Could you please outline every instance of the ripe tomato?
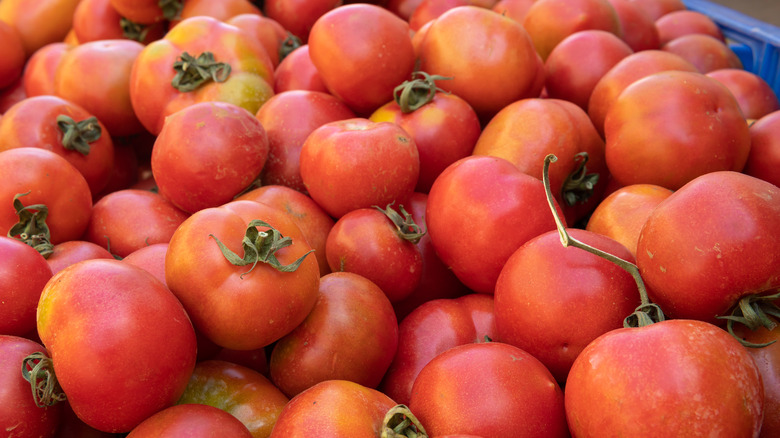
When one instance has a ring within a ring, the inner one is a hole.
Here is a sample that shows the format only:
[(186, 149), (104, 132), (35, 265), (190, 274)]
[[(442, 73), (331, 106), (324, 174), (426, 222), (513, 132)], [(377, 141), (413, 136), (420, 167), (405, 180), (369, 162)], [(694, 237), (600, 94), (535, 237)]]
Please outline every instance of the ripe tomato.
[(0, 61), (0, 89), (6, 88), (21, 77), (25, 64), (27, 58), (21, 38), (15, 29), (12, 25), (0, 20), (0, 41), (4, 49), (4, 55)]
[(772, 112), (780, 110), (780, 101), (769, 84), (759, 75), (742, 69), (732, 68), (726, 68), (708, 72), (707, 76), (711, 77), (716, 79), (728, 88), (736, 98), (743, 113), (746, 119), (758, 119)]
[(244, 424), (231, 414), (217, 408), (201, 404), (184, 404), (169, 407), (149, 417), (131, 431), (126, 437), (133, 438), (152, 438), (164, 436), (186, 436), (191, 437), (215, 435), (242, 438), (253, 438), (251, 434)]
[(267, 16), (277, 21), (287, 30), (300, 39), (305, 43), (308, 40), (310, 31), (317, 20), (323, 15), (333, 9), (344, 4), (343, 0), (266, 0), (264, 3), (264, 11)]
[(94, 243), (83, 240), (71, 240), (54, 245), (51, 254), (46, 258), (53, 275), (71, 265), (84, 260), (99, 258), (106, 259), (113, 259), (114, 257), (108, 250)]
[(194, 330), (186, 313), (174, 295), (160, 282), (142, 269), (114, 260), (93, 259), (81, 262), (64, 269), (54, 276), (44, 289), (39, 303), (37, 317), (38, 334), (51, 355), (58, 381), (76, 415), (93, 428), (108, 432), (127, 432), (154, 413), (174, 403), (183, 392), (195, 364), (196, 348)]
[(665, 44), (661, 49), (678, 55), (692, 63), (700, 73), (708, 73), (719, 69), (728, 68), (743, 68), (741, 62), (737, 55), (730, 49), (726, 43), (718, 39), (708, 35), (698, 34), (691, 34), (678, 37)]
[(780, 186), (780, 174), (776, 171), (780, 162), (780, 109), (768, 115), (763, 117), (750, 126), (751, 142), (751, 147), (747, 163), (744, 169), (744, 173), (767, 181), (777, 186)]
[(215, 18), (221, 21), (226, 22), (233, 17), (244, 14), (262, 15), (260, 9), (252, 2), (248, 0), (225, 0), (216, 2), (209, 0), (189, 0), (184, 3), (176, 18), (170, 20), (170, 27), (173, 27), (183, 20), (189, 18), (197, 16), (207, 16)]
[(0, 335), (21, 336), (35, 330), (35, 314), (41, 291), (52, 275), (52, 271), (44, 257), (32, 247), (16, 239), (0, 236), (0, 309)]
[(701, 12), (685, 9), (667, 13), (657, 19), (655, 23), (658, 32), (661, 45), (664, 45), (670, 41), (680, 36), (695, 33), (709, 35), (722, 41), (725, 41), (722, 31), (714, 21), (707, 15)]
[(641, 6), (634, 0), (608, 0), (615, 10), (619, 19), (622, 30), (622, 34), (621, 38), (631, 47), (634, 52), (638, 52), (644, 50), (654, 50), (659, 49), (661, 45), (658, 32), (654, 21), (643, 11)]
[(169, 243), (156, 243), (137, 249), (126, 256), (121, 260), (126, 263), (132, 264), (145, 270), (150, 273), (167, 286), (165, 275), (165, 259)]
[(302, 45), (293, 51), (280, 61), (278, 67), (274, 72), (274, 89), (276, 93), (293, 90), (305, 90), (329, 93), (317, 69), (314, 65), (309, 54), (309, 45)]
[[(280, 62), (280, 51), (283, 45), (288, 36), (287, 30), (275, 20), (257, 13), (243, 13), (230, 17), (224, 22), (240, 28), (246, 32), (250, 32), (263, 44), (275, 70)], [(214, 2), (208, 2), (212, 4), (219, 4)]]
[(149, 25), (145, 25), (132, 22), (121, 16), (111, 3), (111, 0), (80, 0), (79, 4), (74, 12), (72, 30), (79, 43), (83, 43), (100, 40), (129, 39), (145, 44), (162, 38), (167, 29), (162, 21)]
[(422, 0), (414, 10), (408, 20), (411, 30), (417, 32), (421, 27), (437, 18), (445, 12), (457, 6), (466, 6), (475, 3), (470, 0)]
[(14, 27), (20, 36), (27, 57), (46, 44), (62, 41), (72, 26), (74, 12), (80, 0), (43, 0), (30, 3), (24, 0), (3, 0), (0, 4), (0, 20)]
[(25, 93), (29, 97), (44, 95), (54, 95), (54, 78), (59, 64), (65, 54), (74, 46), (64, 42), (57, 42), (48, 44), (35, 51), (28, 59), (23, 73), (22, 80)]
[(162, 3), (158, 0), (110, 0), (111, 4), (120, 15), (134, 22), (142, 24), (150, 24), (163, 21), (171, 20), (178, 16), (183, 6), (183, 1), (179, 0), (167, 1)]
[(638, 1), (634, 0), (635, 3), (640, 6), (643, 11), (652, 19), (656, 21), (662, 16), (672, 12), (686, 9), (686, 7), (682, 0), (648, 0)]

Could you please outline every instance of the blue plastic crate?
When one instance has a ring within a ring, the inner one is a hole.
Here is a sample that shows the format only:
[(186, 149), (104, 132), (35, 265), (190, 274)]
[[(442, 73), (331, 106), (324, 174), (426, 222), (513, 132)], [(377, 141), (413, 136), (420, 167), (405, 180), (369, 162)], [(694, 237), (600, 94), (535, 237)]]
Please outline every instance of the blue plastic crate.
[(778, 66), (780, 55), (780, 28), (721, 5), (705, 0), (682, 0), (688, 9), (706, 14), (720, 27), (730, 46), (740, 59), (745, 69), (757, 74), (770, 84), (776, 95), (780, 96), (780, 70)]

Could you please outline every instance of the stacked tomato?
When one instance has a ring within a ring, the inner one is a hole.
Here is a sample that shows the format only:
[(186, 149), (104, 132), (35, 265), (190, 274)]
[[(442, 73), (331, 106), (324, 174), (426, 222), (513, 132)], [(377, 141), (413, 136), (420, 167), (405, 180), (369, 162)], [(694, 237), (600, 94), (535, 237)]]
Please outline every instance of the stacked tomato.
[(365, 3), (330, 0), (40, 0), (0, 1), (0, 176), (0, 437), (149, 436), (547, 437), (666, 436), (772, 437), (780, 435), (780, 307), (780, 103), (767, 82), (744, 68), (713, 20), (675, 0), (389, 0)]

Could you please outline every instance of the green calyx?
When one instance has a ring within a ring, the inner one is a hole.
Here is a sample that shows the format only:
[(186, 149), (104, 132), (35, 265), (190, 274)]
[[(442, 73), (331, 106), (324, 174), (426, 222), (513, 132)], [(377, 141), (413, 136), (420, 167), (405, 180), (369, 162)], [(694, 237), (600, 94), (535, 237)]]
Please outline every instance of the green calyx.
[(122, 31), (124, 37), (131, 40), (139, 42), (143, 42), (148, 34), (149, 26), (142, 24), (134, 22), (124, 17), (120, 17), (120, 27)]
[(740, 300), (730, 315), (717, 317), (727, 321), (726, 325), (728, 332), (746, 347), (755, 348), (762, 348), (773, 344), (775, 341), (759, 344), (749, 342), (736, 335), (733, 330), (734, 323), (739, 323), (744, 325), (751, 330), (755, 330), (762, 326), (771, 332), (777, 325), (776, 321), (769, 316), (780, 319), (780, 308), (775, 303), (780, 297), (780, 292), (769, 295), (752, 295), (744, 297)]
[(37, 251), (45, 258), (49, 257), (53, 251), (53, 245), (51, 241), (50, 231), (46, 221), (48, 214), (48, 207), (43, 204), (36, 204), (28, 206), (24, 206), (19, 198), (27, 195), (31, 192), (16, 194), (13, 199), (13, 204), (16, 214), (19, 218), (19, 222), (12, 227), (7, 233), (7, 237), (15, 238), (34, 248)]
[[(283, 248), (290, 246), (293, 242), (291, 238), (282, 236), (280, 232), (269, 224), (261, 220), (254, 220), (249, 223), (242, 243), (244, 254), (242, 258), (229, 249), (213, 234), (208, 235), (215, 240), (225, 258), (234, 265), (241, 266), (252, 265), (249, 271), (242, 273), (241, 277), (252, 272), (258, 263), (265, 263), (282, 272), (292, 272), (298, 269), (305, 257), (315, 250), (312, 249), (295, 261), (287, 265), (282, 265), (276, 256), (276, 252)], [(257, 226), (269, 228), (265, 231), (257, 231)]]
[(187, 52), (183, 52), (177, 61), (172, 65), (176, 73), (171, 83), (173, 87), (182, 92), (188, 92), (193, 91), (209, 81), (221, 83), (227, 80), (231, 72), (231, 66), (226, 63), (216, 62), (213, 53), (209, 52), (204, 52), (196, 58), (191, 55)]
[(179, 18), (181, 11), (183, 7), (183, 0), (159, 0), (158, 5), (162, 11), (163, 18), (167, 20), (174, 20)]
[(280, 44), (278, 53), (280, 62), (296, 49), (302, 45), (302, 40), (288, 31), (287, 36)]
[(587, 173), (587, 169), (586, 164), (589, 158), (587, 151), (575, 154), (574, 160), (579, 162), (578, 167), (565, 179), (562, 189), (562, 196), (563, 200), (568, 206), (572, 206), (583, 203), (591, 197), (595, 186), (599, 180), (599, 173)]
[(74, 150), (85, 156), (89, 154), (90, 150), (90, 144), (98, 140), (102, 134), (102, 130), (96, 117), (91, 117), (87, 119), (77, 122), (72, 118), (66, 115), (62, 114), (57, 116), (56, 121), (59, 128), (63, 134), (62, 143), (64, 148), (68, 150)]
[(437, 91), (446, 92), (436, 86), (435, 80), (449, 80), (454, 78), (435, 75), (430, 75), (424, 72), (417, 71), (412, 74), (412, 79), (404, 82), (395, 88), (393, 92), (394, 99), (403, 113), (409, 113), (419, 108), (432, 101)]
[(407, 406), (400, 404), (390, 409), (384, 417), (381, 434), (381, 438), (427, 438), (428, 436), (420, 421), (414, 416)]
[(54, 373), (53, 364), (52, 360), (42, 352), (36, 352), (26, 357), (23, 361), (21, 370), (23, 378), (30, 383), (33, 397), (36, 406), (42, 408), (52, 406), (59, 402), (66, 400), (66, 397), (60, 386)]
[(391, 203), (384, 209), (374, 205), (375, 208), (387, 216), (392, 222), (396, 228), (398, 233), (401, 238), (414, 244), (417, 244), (422, 237), (426, 234), (426, 231), (421, 229), (421, 227), (415, 223), (411, 215), (404, 209), (403, 205), (399, 205), (400, 213), (393, 208)]

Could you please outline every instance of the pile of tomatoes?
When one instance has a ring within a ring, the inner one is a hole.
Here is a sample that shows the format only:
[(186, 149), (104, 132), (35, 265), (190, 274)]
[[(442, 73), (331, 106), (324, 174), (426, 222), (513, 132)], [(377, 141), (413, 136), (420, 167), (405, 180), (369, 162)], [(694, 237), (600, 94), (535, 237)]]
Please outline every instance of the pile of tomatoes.
[(0, 0), (0, 292), (0, 437), (484, 437), (780, 437), (780, 327), (780, 102), (767, 82), (744, 68), (711, 18), (686, 9), (681, 0), (383, 0), (365, 3), (336, 0)]

